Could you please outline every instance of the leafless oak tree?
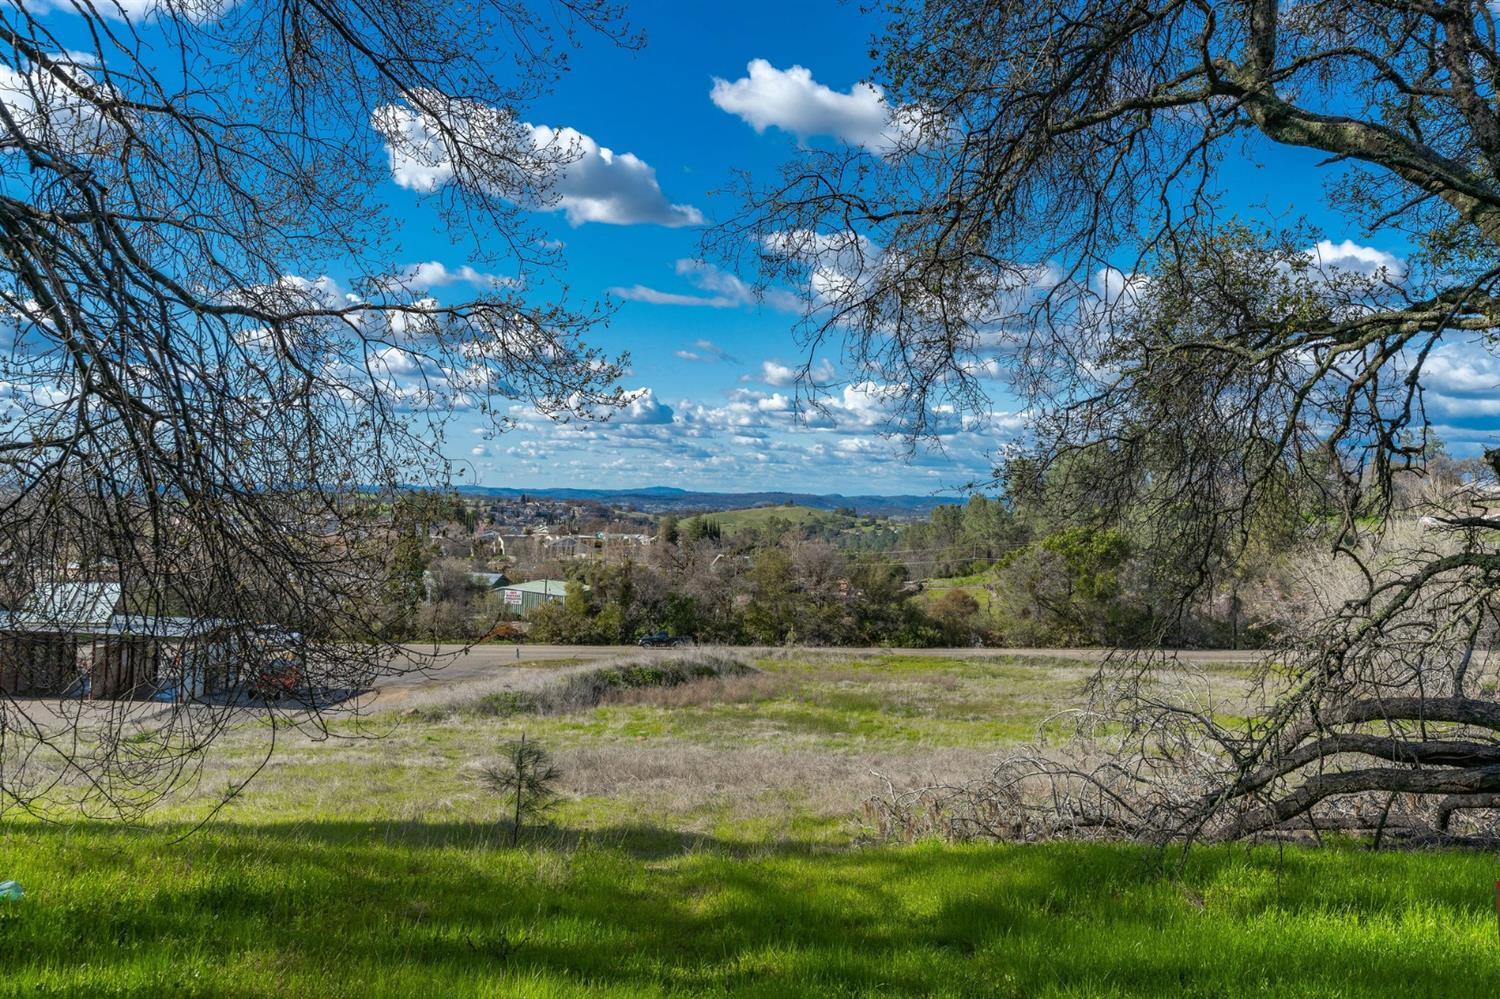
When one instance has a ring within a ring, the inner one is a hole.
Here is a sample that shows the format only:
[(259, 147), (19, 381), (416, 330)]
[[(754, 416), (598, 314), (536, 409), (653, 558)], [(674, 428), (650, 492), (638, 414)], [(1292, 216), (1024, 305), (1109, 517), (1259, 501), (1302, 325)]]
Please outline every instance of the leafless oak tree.
[[(1166, 840), (1299, 834), (1336, 827), (1423, 839), (1491, 834), (1500, 785), (1500, 710), (1490, 655), (1500, 574), (1494, 474), (1403, 502), (1433, 449), (1423, 391), (1445, 347), (1491, 348), (1500, 319), (1500, 114), (1495, 11), (1483, 2), (1147, 0), (1122, 6), (1090, 0), (898, 2), (878, 46), (891, 135), (881, 149), (817, 149), (798, 156), (773, 186), (745, 185), (747, 209), (717, 229), (718, 249), (750, 248), (763, 278), (809, 288), (804, 336), (810, 355), (830, 346), (852, 355), (856, 370), (887, 385), (903, 431), (921, 436), (947, 408), (989, 409), (986, 376), (999, 369), (1035, 418), (1012, 471), (1083, 476), (1066, 493), (1094, 518), (1129, 517), (1180, 557), (1180, 598), (1193, 599), (1229, 571), (1269, 519), (1294, 517), (1310, 549), (1335, 554), (1337, 585), (1314, 586), (1285, 647), (1267, 656), (1250, 720), (1177, 696), (1151, 655), (1120, 656), (1097, 677), (1092, 720), (1104, 722), (1081, 755), (1023, 753), (967, 798), (968, 816), (995, 836), (1098, 832)], [(1254, 160), (1271, 145), (1301, 148), (1326, 176), (1326, 208), (1350, 230), (1400, 235), (1412, 252), (1386, 266), (1338, 267), (1317, 249), (1323, 233), (1299, 220), (1254, 225), (1225, 211), (1231, 161)]]
[[(390, 509), (403, 482), (443, 484), (454, 474), (437, 446), (445, 419), (458, 407), (479, 411), (501, 430), (516, 402), (559, 418), (594, 418), (619, 402), (619, 362), (584, 343), (600, 308), (570, 303), (557, 258), (525, 215), (554, 202), (553, 184), (577, 150), (538, 141), (520, 113), (565, 70), (568, 54), (587, 35), (626, 45), (637, 43), (607, 0), (417, 2), (413, 0), (154, 0), (15, 0), (0, 9), (0, 597), (7, 637), (0, 669), (0, 796), (9, 807), (70, 800), (106, 814), (132, 813), (193, 776), (197, 756), (233, 716), (248, 687), (298, 660), (298, 723), (321, 726), (324, 693), (363, 685), (391, 664), (372, 621), (391, 556)], [(441, 304), (400, 268), (399, 243), (379, 191), (397, 157), (434, 177), (430, 203), (448, 226), (478, 243), (474, 262), (502, 273), (470, 301)], [(100, 698), (100, 668), (126, 693), (132, 678), (120, 648), (146, 647), (152, 688), (176, 702), (148, 707)], [(86, 640), (112, 659), (73, 674), (72, 648), (45, 636)], [(211, 687), (215, 703), (183, 703)], [(218, 649), (206, 666), (192, 648)]]

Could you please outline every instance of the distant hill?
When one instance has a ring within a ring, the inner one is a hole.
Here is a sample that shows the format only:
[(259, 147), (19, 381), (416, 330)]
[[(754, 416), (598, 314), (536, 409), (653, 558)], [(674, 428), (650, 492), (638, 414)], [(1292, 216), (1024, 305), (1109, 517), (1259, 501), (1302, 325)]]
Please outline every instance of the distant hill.
[(848, 496), (837, 494), (823, 495), (783, 492), (718, 493), (692, 491), (662, 486), (634, 489), (589, 489), (569, 488), (527, 489), (468, 485), (455, 487), (458, 492), (467, 495), (514, 498), (523, 495), (559, 500), (580, 500), (604, 503), (611, 506), (653, 513), (678, 513), (711, 512), (749, 508), (793, 505), (827, 511), (848, 507), (860, 514), (893, 517), (924, 517), (937, 506), (964, 502), (964, 498), (952, 496)]
[(784, 520), (796, 527), (805, 527), (823, 522), (837, 527), (855, 523), (836, 516), (828, 510), (799, 505), (790, 506), (776, 505), (714, 512), (711, 519), (719, 525), (726, 535), (732, 536), (747, 527), (762, 527), (774, 519)]

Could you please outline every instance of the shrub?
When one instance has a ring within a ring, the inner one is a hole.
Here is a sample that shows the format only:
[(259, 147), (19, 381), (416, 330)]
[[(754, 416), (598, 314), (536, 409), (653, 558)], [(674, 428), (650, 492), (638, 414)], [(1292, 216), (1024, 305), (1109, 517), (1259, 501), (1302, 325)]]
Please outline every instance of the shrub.
[(535, 711), (535, 696), (529, 693), (514, 691), (497, 691), (479, 697), (466, 706), (465, 713), (486, 717), (504, 717), (520, 713)]
[(551, 686), (535, 691), (491, 690), (417, 704), (406, 710), (409, 716), (433, 721), (459, 714), (477, 717), (505, 717), (521, 714), (552, 714), (584, 709), (618, 698), (619, 693), (632, 690), (666, 689), (700, 681), (756, 675), (757, 671), (740, 659), (720, 653), (697, 650), (674, 657), (655, 658), (648, 662), (626, 661), (570, 674)]
[(711, 654), (698, 654), (677, 660), (662, 660), (644, 664), (626, 664), (573, 674), (557, 687), (544, 693), (543, 711), (564, 711), (594, 706), (604, 701), (611, 693), (627, 689), (677, 686), (702, 679), (742, 675), (752, 672), (752, 668), (736, 658)]

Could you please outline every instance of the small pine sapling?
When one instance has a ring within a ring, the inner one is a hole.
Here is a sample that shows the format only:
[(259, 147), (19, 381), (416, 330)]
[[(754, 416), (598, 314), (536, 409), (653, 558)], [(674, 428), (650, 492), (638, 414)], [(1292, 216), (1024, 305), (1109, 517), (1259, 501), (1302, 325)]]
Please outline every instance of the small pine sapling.
[(538, 819), (556, 804), (558, 797), (557, 783), (562, 775), (549, 753), (534, 742), (528, 742), (524, 732), (520, 739), (506, 744), (497, 760), (481, 767), (480, 780), (487, 789), (508, 799), (513, 815), (512, 846), (517, 844), (524, 824), (529, 820)]

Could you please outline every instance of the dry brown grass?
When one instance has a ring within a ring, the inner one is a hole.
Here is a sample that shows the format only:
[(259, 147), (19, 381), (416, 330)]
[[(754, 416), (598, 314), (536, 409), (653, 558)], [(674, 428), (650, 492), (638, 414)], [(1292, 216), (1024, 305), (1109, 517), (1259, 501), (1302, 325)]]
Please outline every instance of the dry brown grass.
[[(1095, 669), (1091, 664), (1044, 659), (982, 660), (888, 657), (879, 662), (830, 655), (766, 657), (759, 671), (691, 680), (672, 687), (597, 687), (601, 697), (560, 710), (499, 711), (511, 695), (534, 695), (588, 679), (577, 674), (698, 657), (708, 650), (693, 650), (669, 657), (634, 655), (548, 670), (505, 667), (481, 678), (434, 684), (371, 716), (362, 731), (375, 739), (341, 738), (323, 742), (283, 731), (276, 754), (235, 814), (397, 816), (415, 821), (466, 821), (490, 816), (495, 806), (472, 781), (472, 766), (524, 731), (554, 753), (563, 770), (566, 799), (557, 817), (558, 826), (579, 830), (674, 830), (721, 840), (849, 842), (870, 833), (863, 802), (887, 790), (882, 775), (898, 788), (965, 784), (993, 771), (997, 752), (1037, 738), (1043, 719), (1086, 702), (1082, 681)], [(230, 734), (206, 769), (196, 800), (202, 802), (257, 764), (266, 744), (264, 728), (252, 725)], [(1207, 679), (1227, 692), (1243, 685), (1241, 672), (1215, 669)], [(497, 703), (497, 711), (478, 710), (487, 697)]]
[(857, 753), (752, 746), (722, 749), (684, 743), (664, 745), (624, 745), (573, 747), (554, 754), (564, 773), (563, 786), (571, 797), (628, 801), (642, 814), (673, 815), (677, 825), (704, 826), (720, 815), (743, 819), (844, 818), (857, 821), (866, 799), (885, 790), (884, 776), (901, 786), (957, 783), (983, 771), (993, 758), (990, 752), (961, 749), (930, 749)]
[(674, 708), (715, 704), (742, 704), (767, 700), (784, 692), (795, 683), (789, 677), (760, 673), (750, 673), (737, 676), (706, 678), (672, 687), (647, 687), (627, 688), (611, 691), (599, 703), (609, 705), (638, 705)]

